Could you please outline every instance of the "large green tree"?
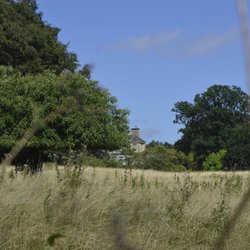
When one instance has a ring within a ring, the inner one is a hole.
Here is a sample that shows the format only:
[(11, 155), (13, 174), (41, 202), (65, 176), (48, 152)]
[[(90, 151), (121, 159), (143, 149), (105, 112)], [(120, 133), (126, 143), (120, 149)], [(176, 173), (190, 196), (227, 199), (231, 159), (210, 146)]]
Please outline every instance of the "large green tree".
[[(70, 150), (84, 150), (82, 149), (95, 150), (100, 149), (109, 150), (118, 149), (129, 145), (128, 110), (117, 108), (117, 99), (113, 96), (105, 89), (100, 87), (96, 81), (88, 80), (85, 77), (78, 73), (65, 72), (58, 75), (54, 73), (46, 72), (36, 75), (22, 75), (6, 67), (0, 67), (0, 149), (2, 156), (10, 150), (23, 136), (29, 127), (35, 122), (39, 121), (40, 130), (35, 135), (28, 143), (20, 155), (26, 157), (23, 158), (35, 157), (34, 162), (40, 154), (47, 156), (51, 152), (67, 152)], [(58, 110), (64, 106), (64, 110), (58, 116)], [(45, 123), (48, 116), (53, 118)]]
[[(175, 145), (178, 149), (184, 151), (185, 153), (194, 152), (195, 154), (198, 169), (202, 168), (202, 162), (210, 153), (217, 152), (222, 149), (226, 149), (229, 155), (231, 152), (231, 158), (233, 157), (231, 149), (232, 145), (232, 141), (231, 137), (234, 129), (242, 124), (246, 124), (249, 120), (248, 101), (248, 95), (239, 88), (235, 86), (219, 85), (213, 85), (207, 89), (204, 93), (195, 95), (193, 103), (185, 102), (177, 102), (172, 110), (177, 114), (174, 122), (185, 126), (179, 130), (183, 134), (180, 140), (177, 141)], [(234, 143), (246, 145), (244, 141), (238, 141), (234, 140)], [(230, 164), (229, 160), (226, 164)], [(228, 166), (226, 167), (230, 168), (233, 166)], [(228, 159), (230, 158), (228, 154)]]
[(54, 27), (43, 21), (41, 12), (38, 12), (37, 5), (35, 0), (21, 0), (17, 1), (11, 0), (0, 0), (0, 65), (12, 66), (15, 69), (25, 74), (30, 73), (40, 73), (48, 69), (57, 73), (60, 73), (66, 70), (73, 71), (77, 68), (77, 58), (76, 54), (67, 51), (67, 45), (61, 43), (58, 39), (59, 28)]

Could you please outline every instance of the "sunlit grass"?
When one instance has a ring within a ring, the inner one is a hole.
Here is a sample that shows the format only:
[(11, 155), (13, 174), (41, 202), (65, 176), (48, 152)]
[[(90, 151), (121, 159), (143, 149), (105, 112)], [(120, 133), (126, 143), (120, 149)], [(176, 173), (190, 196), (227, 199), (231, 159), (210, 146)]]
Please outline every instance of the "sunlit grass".
[[(210, 249), (230, 216), (232, 210), (239, 201), (250, 180), (250, 172), (227, 173), (223, 172), (213, 173), (171, 173), (150, 171), (98, 168), (85, 168), (82, 173), (61, 167), (56, 171), (55, 166), (47, 166), (43, 172), (32, 176), (23, 173), (13, 174), (9, 168), (0, 184), (0, 249), (52, 249), (104, 249), (115, 249), (124, 247), (117, 240), (122, 234), (122, 240), (128, 245), (137, 249)], [(250, 249), (250, 238), (249, 234), (250, 218), (250, 206), (248, 206), (227, 243), (228, 249)], [(119, 222), (116, 226), (114, 218), (118, 218)]]

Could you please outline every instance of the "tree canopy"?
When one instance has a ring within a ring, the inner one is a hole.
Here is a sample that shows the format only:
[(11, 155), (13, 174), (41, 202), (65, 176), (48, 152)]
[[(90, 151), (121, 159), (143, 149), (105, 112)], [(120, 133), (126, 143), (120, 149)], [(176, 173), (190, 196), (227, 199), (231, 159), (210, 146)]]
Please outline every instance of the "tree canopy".
[(230, 136), (227, 142), (227, 150), (228, 152), (225, 157), (223, 161), (225, 166), (229, 166), (229, 169), (236, 170), (249, 170), (250, 168), (250, 124), (248, 121), (247, 123), (241, 124), (238, 126), (232, 129)]
[[(177, 114), (174, 122), (185, 126), (178, 131), (183, 133), (181, 139), (177, 141), (175, 145), (177, 149), (184, 151), (185, 153), (194, 152), (197, 162), (197, 168), (201, 169), (203, 160), (211, 153), (215, 153), (222, 149), (226, 149), (228, 153), (227, 159), (232, 152), (230, 148), (232, 147), (232, 134), (235, 128), (241, 125), (249, 122), (248, 99), (248, 95), (239, 88), (235, 86), (219, 85), (213, 85), (207, 89), (204, 93), (196, 95), (193, 103), (185, 102), (177, 102), (172, 110)], [(234, 143), (245, 145), (245, 141), (240, 141), (236, 142), (234, 139)]]
[(146, 147), (150, 147), (161, 146), (165, 146), (167, 148), (171, 148), (175, 147), (171, 144), (167, 142), (162, 142), (154, 140), (151, 141), (151, 142), (146, 145)]
[(136, 156), (134, 161), (132, 165), (137, 168), (148, 169), (160, 170), (165, 171), (183, 171), (187, 169), (185, 168), (189, 168), (192, 163), (192, 156), (190, 155), (185, 155), (184, 153), (172, 148), (169, 148), (163, 145), (154, 145), (156, 146), (151, 146), (146, 148), (146, 150)]
[(17, 1), (11, 0), (0, 0), (0, 65), (10, 66), (24, 74), (30, 73), (34, 74), (43, 72), (45, 70), (49, 70), (60, 73), (66, 70), (73, 71), (77, 68), (77, 58), (76, 54), (67, 51), (68, 45), (61, 43), (58, 39), (59, 28), (53, 27), (42, 20), (42, 13), (37, 11), (37, 5), (35, 0), (21, 0)]
[[(24, 134), (26, 130), (30, 127), (35, 120), (39, 120), (41, 129), (35, 135), (27, 144), (24, 151), (30, 151), (34, 153), (60, 151), (91, 149), (103, 149), (108, 150), (117, 149), (129, 145), (128, 111), (117, 107), (117, 99), (113, 96), (105, 89), (100, 87), (97, 81), (88, 80), (83, 76), (78, 73), (65, 72), (58, 75), (54, 73), (48, 72), (36, 75), (22, 75), (13, 71), (11, 68), (4, 67), (0, 67), (0, 91), (1, 95), (0, 102), (0, 150), (2, 154), (8, 152)], [(66, 102), (71, 104), (60, 116), (54, 118), (52, 122), (45, 124), (44, 120), (61, 106), (65, 105)]]

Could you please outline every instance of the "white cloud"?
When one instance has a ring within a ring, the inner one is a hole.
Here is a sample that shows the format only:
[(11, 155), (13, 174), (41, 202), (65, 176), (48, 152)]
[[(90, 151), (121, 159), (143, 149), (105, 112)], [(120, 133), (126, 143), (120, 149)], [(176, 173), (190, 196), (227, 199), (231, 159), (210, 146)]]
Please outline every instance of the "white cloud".
[(176, 56), (180, 58), (188, 56), (206, 56), (217, 52), (219, 49), (235, 40), (239, 37), (239, 33), (236, 28), (232, 28), (224, 33), (215, 33), (205, 34), (199, 37), (194, 38), (190, 39), (181, 32), (177, 30), (170, 32), (165, 31), (160, 33), (148, 35), (141, 37), (136, 37), (125, 40), (107, 46), (112, 49), (123, 50), (132, 50), (138, 52), (144, 52), (152, 50), (156, 50), (157, 53), (164, 57), (176, 57)]
[(129, 50), (133, 50), (141, 52), (143, 51), (147, 51), (151, 49), (164, 47), (177, 40), (180, 38), (180, 31), (176, 30), (177, 31), (167, 32), (162, 32), (157, 34), (142, 36), (144, 37), (136, 37), (121, 41), (121, 42), (116, 43), (109, 46), (110, 47), (114, 49)]
[(185, 50), (188, 55), (192, 55), (197, 56), (207, 55), (215, 52), (220, 48), (236, 39), (238, 36), (238, 32), (236, 29), (232, 29), (222, 34), (209, 34), (197, 39), (190, 42)]

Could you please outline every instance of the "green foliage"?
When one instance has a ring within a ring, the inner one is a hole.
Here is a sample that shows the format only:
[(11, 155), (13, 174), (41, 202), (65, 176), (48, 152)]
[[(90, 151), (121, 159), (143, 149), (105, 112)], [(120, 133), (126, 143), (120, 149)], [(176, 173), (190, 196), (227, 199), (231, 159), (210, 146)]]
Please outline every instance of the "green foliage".
[(113, 159), (111, 159), (105, 158), (107, 159), (103, 159), (103, 164), (105, 167), (114, 168), (120, 168), (124, 167), (121, 162), (117, 161)]
[[(27, 129), (36, 121), (39, 121), (41, 128), (28, 143), (25, 149), (22, 153), (28, 152), (28, 155), (36, 155), (37, 152), (42, 152), (47, 155), (50, 152), (69, 152), (69, 150), (77, 151), (86, 149), (89, 150), (102, 149), (109, 150), (118, 149), (128, 145), (129, 141), (129, 133), (127, 116), (129, 111), (117, 107), (117, 99), (111, 95), (107, 90), (99, 87), (97, 82), (88, 80), (79, 74), (66, 72), (59, 75), (53, 73), (47, 72), (37, 75), (29, 75), (23, 76), (19, 73), (15, 73), (8, 68), (0, 67), (0, 91), (1, 95), (0, 102), (0, 153), (8, 152), (24, 134)], [(49, 114), (51, 116), (55, 115), (54, 120), (46, 125), (44, 121)], [(55, 114), (58, 107), (65, 108), (64, 112), (58, 116)]]
[[(182, 138), (176, 142), (175, 147), (179, 150), (181, 150), (186, 153), (194, 152), (196, 161), (196, 169), (202, 169), (202, 163), (209, 154), (213, 152), (217, 152), (222, 149), (227, 149), (229, 159), (232, 152), (229, 148), (233, 145), (238, 146), (239, 142), (233, 141), (235, 142), (230, 143), (232, 131), (238, 126), (242, 124), (246, 124), (249, 118), (248, 103), (248, 95), (238, 87), (234, 86), (231, 87), (226, 85), (213, 85), (207, 89), (204, 93), (196, 95), (193, 103), (185, 102), (177, 102), (172, 110), (177, 114), (174, 122), (185, 126), (178, 131), (183, 133)], [(233, 167), (233, 163), (229, 161), (227, 166), (229, 169)], [(244, 141), (240, 141), (240, 145), (244, 146)], [(238, 164), (241, 159), (237, 158)]]
[(166, 147), (169, 148), (173, 148), (173, 145), (167, 142), (164, 143), (159, 141), (153, 140), (145, 146), (149, 147), (153, 147), (161, 145)]
[(91, 78), (91, 76), (93, 65), (90, 64), (86, 64), (86, 66), (85, 64), (81, 70), (79, 70), (79, 74), (83, 75), (86, 79), (90, 80)]
[(0, 0), (0, 65), (12, 66), (15, 69), (25, 74), (30, 73), (34, 74), (43, 72), (45, 70), (51, 70), (57, 73), (60, 73), (66, 70), (73, 71), (77, 68), (77, 58), (76, 54), (67, 51), (68, 46), (58, 41), (58, 34), (61, 29), (52, 26), (42, 20), (42, 13), (37, 11), (37, 5), (35, 0), (21, 0), (17, 1), (9, 0)]
[(232, 130), (227, 144), (227, 149), (228, 153), (224, 159), (224, 165), (229, 167), (230, 169), (235, 170), (249, 170), (250, 166), (250, 123), (248, 122), (233, 128)]
[(84, 156), (83, 160), (83, 164), (88, 167), (104, 167), (104, 164), (103, 159), (95, 157), (96, 156), (87, 155), (85, 156)]
[(94, 156), (89, 155), (85, 155), (83, 159), (83, 163), (85, 166), (98, 167), (105, 167), (116, 168), (120, 168), (124, 167), (121, 163), (112, 159), (110, 159), (107, 157), (102, 158), (98, 158)]
[(174, 149), (168, 148), (162, 145), (158, 145), (160, 146), (151, 147), (147, 147), (145, 151), (137, 155), (137, 156), (133, 164), (133, 166), (137, 168), (150, 169), (168, 171), (182, 171), (186, 170), (185, 166), (184, 166), (187, 162), (187, 158), (185, 154), (181, 152)]
[(207, 157), (203, 163), (203, 169), (207, 171), (213, 171), (222, 170), (224, 166), (223, 165), (223, 159), (227, 153), (227, 151), (222, 149), (216, 153), (212, 153), (208, 156)]

